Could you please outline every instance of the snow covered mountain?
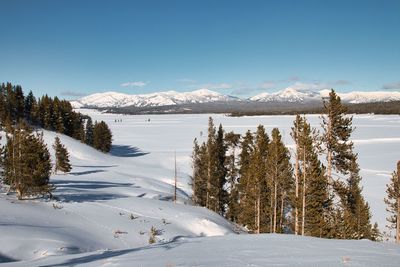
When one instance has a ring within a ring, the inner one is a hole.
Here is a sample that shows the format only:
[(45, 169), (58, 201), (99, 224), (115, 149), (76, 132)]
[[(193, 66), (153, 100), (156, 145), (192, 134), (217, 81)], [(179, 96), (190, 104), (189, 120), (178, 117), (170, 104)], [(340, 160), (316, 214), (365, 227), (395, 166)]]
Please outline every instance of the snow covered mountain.
[[(74, 108), (83, 108), (87, 107), (104, 108), (109, 108), (134, 106), (139, 108), (150, 107), (156, 107), (176, 105), (206, 103), (244, 101), (239, 98), (204, 89), (200, 89), (192, 92), (182, 92), (170, 91), (145, 94), (131, 95), (122, 93), (114, 92), (96, 93), (71, 102)], [(244, 100), (248, 102), (284, 103), (299, 103), (320, 102), (323, 97), (328, 97), (330, 90), (327, 89), (319, 91), (315, 90), (300, 90), (289, 87), (280, 91), (272, 93), (265, 92)], [(356, 91), (345, 93), (338, 93), (344, 103), (364, 103), (379, 102), (400, 101), (400, 92), (392, 91), (381, 91), (369, 92)]]
[[(327, 89), (319, 91), (307, 90), (297, 90), (289, 87), (283, 90), (277, 92), (271, 93), (262, 93), (250, 98), (251, 101), (264, 102), (287, 103), (296, 103), (319, 102), (324, 97), (328, 97), (330, 90)], [(341, 98), (343, 102), (350, 103), (364, 103), (379, 102), (400, 101), (400, 92), (390, 91), (377, 91), (373, 92), (353, 91), (355, 92), (341, 93), (337, 93)]]
[(286, 102), (293, 103), (302, 103), (310, 101), (319, 101), (321, 100), (321, 96), (319, 92), (317, 92), (309, 90), (297, 90), (292, 88), (288, 88), (281, 91), (270, 93), (267, 92), (259, 94), (253, 97), (252, 97), (248, 99), (252, 101), (263, 102), (277, 102), (288, 103)]
[(173, 105), (196, 103), (218, 102), (233, 101), (238, 100), (238, 98), (222, 94), (205, 89), (201, 89), (190, 92), (178, 92), (174, 91), (160, 92), (148, 94), (131, 95), (115, 92), (96, 93), (71, 102), (74, 108), (91, 107), (105, 108), (108, 107), (125, 107), (129, 106), (144, 107), (149, 107)]

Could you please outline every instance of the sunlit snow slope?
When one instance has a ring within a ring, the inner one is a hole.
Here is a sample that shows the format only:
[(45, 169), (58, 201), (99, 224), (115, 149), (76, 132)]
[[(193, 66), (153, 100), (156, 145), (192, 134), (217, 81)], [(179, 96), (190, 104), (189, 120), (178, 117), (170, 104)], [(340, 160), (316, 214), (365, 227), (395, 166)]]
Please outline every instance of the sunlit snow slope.
[[(25, 260), (47, 256), (107, 249), (124, 249), (144, 246), (148, 245), (150, 228), (153, 226), (161, 231), (157, 239), (161, 242), (171, 241), (179, 236), (212, 236), (233, 233), (233, 226), (222, 218), (204, 208), (191, 206), (186, 193), (178, 189), (178, 203), (172, 203), (173, 186), (165, 181), (170, 181), (172, 173), (157, 162), (135, 161), (136, 152), (128, 147), (119, 147), (110, 155), (103, 154), (69, 137), (61, 136), (61, 141), (68, 147), (73, 168), (70, 174), (52, 175), (51, 181), (57, 188), (54, 195), (59, 201), (49, 201), (35, 200), (17, 201), (13, 195), (0, 194), (0, 260)], [(52, 132), (44, 131), (44, 137), (50, 148), (56, 135)]]

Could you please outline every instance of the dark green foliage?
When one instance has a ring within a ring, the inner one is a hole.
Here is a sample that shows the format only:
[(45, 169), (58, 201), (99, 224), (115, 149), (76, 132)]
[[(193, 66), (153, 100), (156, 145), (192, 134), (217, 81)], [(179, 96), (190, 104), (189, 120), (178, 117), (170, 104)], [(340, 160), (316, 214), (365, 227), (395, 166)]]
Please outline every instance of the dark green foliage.
[(228, 202), (228, 193), (226, 190), (225, 184), (227, 183), (226, 179), (227, 171), (225, 164), (226, 164), (226, 154), (227, 150), (224, 138), (224, 131), (220, 123), (217, 133), (216, 140), (216, 155), (217, 159), (216, 166), (216, 179), (212, 179), (215, 183), (214, 188), (217, 188), (217, 194), (218, 202), (217, 211), (222, 215), (224, 215), (226, 211), (226, 206)]
[[(89, 117), (73, 111), (71, 104), (65, 100), (61, 100), (56, 97), (54, 99), (46, 95), (36, 99), (31, 90), (25, 98), (21, 86), (14, 86), (10, 83), (4, 84), (4, 83), (0, 85), (0, 125), (9, 127), (16, 124), (22, 119), (23, 119), (31, 125), (54, 131), (67, 135), (87, 144), (93, 146), (93, 129), (89, 130), (94, 126), (85, 129), (84, 123), (86, 119), (89, 120)], [(89, 131), (89, 137), (86, 137), (86, 132)]]
[(270, 232), (269, 222), (271, 221), (269, 205), (270, 201), (270, 189), (268, 188), (266, 168), (265, 164), (268, 156), (269, 138), (263, 126), (259, 125), (254, 137), (250, 137), (250, 132), (247, 132), (245, 137), (242, 142), (242, 150), (240, 162), (245, 163), (240, 170), (241, 175), (240, 182), (240, 186), (241, 190), (240, 195), (240, 215), (239, 213), (240, 222), (246, 226), (249, 229), (255, 232)]
[(85, 143), (90, 146), (93, 146), (93, 125), (92, 120), (89, 116), (86, 122), (85, 135)]
[[(350, 139), (352, 131), (352, 118), (346, 115), (346, 109), (342, 104), (333, 89), (326, 104), (326, 114), (322, 117), (324, 133), (321, 139), (304, 117), (297, 116), (291, 134), (296, 143), (295, 156), (295, 180), (288, 149), (284, 144), (279, 129), (273, 128), (270, 140), (262, 125), (258, 126), (256, 133), (247, 132), (242, 138), (232, 132), (224, 135), (221, 125), (217, 131), (211, 118), (209, 119), (208, 140), (200, 146), (195, 139), (193, 155), (193, 175), (192, 179), (193, 199), (196, 203), (217, 212), (231, 220), (246, 227), (252, 233), (290, 233), (294, 231), (305, 235), (329, 238), (362, 239), (380, 240), (380, 235), (377, 224), (371, 225), (369, 206), (362, 195), (357, 155), (353, 151), (353, 144)], [(323, 165), (318, 157), (323, 149), (327, 154), (327, 167)], [(235, 148), (240, 144), (239, 157), (236, 158)], [(394, 211), (393, 197), (388, 202)]]
[(55, 139), (55, 143), (53, 144), (53, 148), (55, 151), (55, 160), (56, 158), (55, 167), (55, 172), (56, 174), (58, 170), (59, 171), (66, 173), (70, 172), (71, 168), (71, 164), (69, 162), (69, 154), (67, 150), (63, 144), (61, 142), (58, 136)]
[(266, 169), (268, 180), (268, 185), (271, 190), (271, 213), (273, 214), (272, 223), (272, 232), (279, 232), (281, 233), (285, 231), (289, 228), (289, 223), (285, 214), (285, 209), (292, 206), (291, 200), (293, 194), (292, 190), (293, 180), (293, 170), (290, 161), (290, 155), (288, 150), (283, 143), (281, 135), (278, 129), (274, 128), (271, 135), (272, 139), (269, 146), (269, 156), (266, 165)]
[(51, 169), (50, 155), (48, 150), (42, 139), (42, 135), (33, 133), (26, 125), (19, 123), (13, 131), (8, 133), (4, 157), (4, 182), (9, 185), (11, 190), (16, 191), (19, 200), (27, 196), (39, 194), (50, 194), (53, 187), (49, 184), (49, 180)]
[(32, 124), (36, 123), (36, 117), (37, 103), (36, 99), (33, 94), (32, 91), (30, 91), (25, 99), (24, 106), (24, 116), (27, 121)]
[[(325, 114), (322, 118), (324, 131), (322, 140), (324, 145), (327, 156), (327, 170), (326, 174), (331, 187), (333, 187), (331, 194), (335, 193), (341, 201), (336, 204), (332, 224), (337, 225), (332, 233), (332, 237), (348, 239), (359, 239), (364, 238), (373, 239), (372, 234), (372, 226), (370, 222), (370, 216), (369, 205), (364, 199), (361, 193), (362, 189), (360, 185), (361, 178), (359, 174), (359, 169), (357, 161), (357, 155), (353, 151), (353, 143), (349, 140), (354, 129), (352, 127), (352, 117), (347, 116), (347, 108), (342, 104), (339, 96), (332, 90), (329, 95), (329, 99), (324, 102), (325, 110)], [(333, 172), (342, 179), (333, 179)]]
[(106, 153), (110, 151), (111, 150), (112, 138), (112, 134), (107, 124), (103, 121), (99, 122), (101, 123), (95, 122), (93, 129), (93, 147), (96, 149)]
[(228, 208), (226, 216), (230, 221), (237, 222), (238, 220), (238, 216), (240, 212), (239, 201), (239, 191), (238, 184), (239, 172), (238, 168), (237, 163), (238, 158), (236, 154), (236, 149), (239, 144), (240, 135), (233, 132), (228, 132), (230, 133), (225, 134), (225, 141), (228, 153), (226, 159), (226, 168), (227, 172), (226, 177), (227, 182), (228, 204)]
[(348, 174), (354, 155), (352, 151), (353, 147), (353, 143), (350, 141), (350, 137), (354, 129), (352, 127), (352, 117), (347, 116), (347, 108), (343, 105), (342, 105), (340, 97), (336, 94), (334, 90), (331, 90), (328, 101), (324, 101), (325, 113), (322, 117), (322, 126), (324, 131), (322, 137), (326, 149), (328, 165), (328, 179), (332, 180), (331, 172), (336, 171), (344, 175)]
[(226, 147), (224, 137), (224, 132), (222, 126), (219, 127), (218, 132), (216, 130), (212, 119), (210, 116), (209, 120), (208, 137), (207, 142), (199, 146), (195, 139), (194, 149), (192, 157), (193, 174), (192, 178), (193, 198), (196, 203), (206, 207), (222, 215), (225, 214), (229, 198), (226, 188), (226, 178), (227, 170), (225, 165), (226, 159)]
[(207, 171), (206, 173), (207, 168), (205, 160), (206, 154), (206, 149), (204, 144), (200, 147), (198, 144), (197, 139), (195, 139), (194, 144), (192, 156), (192, 165), (193, 171), (192, 180), (191, 184), (193, 192), (192, 200), (197, 204), (201, 206), (206, 206), (207, 184)]
[(252, 133), (248, 130), (245, 135), (242, 139), (240, 144), (241, 150), (239, 157), (239, 182), (238, 186), (239, 192), (239, 202), (240, 212), (238, 215), (238, 222), (243, 225), (247, 226), (248, 229), (254, 231), (256, 228), (256, 216), (255, 203), (256, 199), (254, 196), (254, 185), (253, 179), (251, 173), (252, 158), (254, 149), (254, 139)]
[(306, 235), (322, 237), (329, 237), (331, 228), (329, 218), (331, 211), (331, 206), (332, 202), (330, 197), (328, 185), (328, 180), (325, 174), (325, 170), (318, 157), (318, 152), (319, 148), (317, 140), (317, 134), (310, 126), (305, 117), (297, 115), (291, 135), (296, 144), (296, 154), (298, 182), (298, 197), (293, 197), (294, 206), (297, 210), (299, 218), (298, 233)]
[(387, 186), (387, 191), (386, 189), (387, 196), (384, 200), (387, 206), (387, 211), (389, 212), (390, 216), (386, 219), (389, 224), (386, 226), (391, 230), (395, 230), (395, 239), (397, 243), (400, 243), (400, 220), (399, 222), (400, 214), (400, 160), (397, 164), (397, 171), (393, 172), (390, 182)]

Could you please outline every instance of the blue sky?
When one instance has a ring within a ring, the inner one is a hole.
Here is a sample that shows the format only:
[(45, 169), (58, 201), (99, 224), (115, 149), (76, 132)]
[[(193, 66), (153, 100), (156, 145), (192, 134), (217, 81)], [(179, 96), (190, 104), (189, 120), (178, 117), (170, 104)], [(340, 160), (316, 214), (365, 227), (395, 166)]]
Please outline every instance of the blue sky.
[(156, 1), (102, 1), (96, 0), (38, 1), (0, 0), (0, 81), (21, 84), (25, 90), (33, 90), (36, 95), (44, 94), (57, 95), (70, 99), (97, 92), (114, 91), (134, 94), (168, 90), (189, 91), (204, 88), (243, 97), (251, 96), (266, 91), (275, 91), (288, 87), (294, 87), (298, 89), (332, 87), (339, 91), (362, 90), (400, 90), (400, 0), (358, 1), (265, 1), (222, 1), (208, 0)]

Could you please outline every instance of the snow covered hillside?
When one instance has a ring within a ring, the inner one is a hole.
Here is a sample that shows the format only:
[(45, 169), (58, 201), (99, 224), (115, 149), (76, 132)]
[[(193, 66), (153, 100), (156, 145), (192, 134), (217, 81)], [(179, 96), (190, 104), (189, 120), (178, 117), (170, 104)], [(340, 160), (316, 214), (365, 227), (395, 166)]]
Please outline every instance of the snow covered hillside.
[(87, 106), (103, 108), (106, 107), (124, 107), (129, 106), (144, 107), (148, 107), (172, 105), (195, 103), (218, 102), (233, 101), (237, 101), (237, 98), (225, 95), (205, 89), (202, 89), (191, 92), (181, 92), (171, 91), (147, 94), (135, 95), (130, 95), (121, 93), (113, 92), (98, 93), (86, 96), (76, 101), (72, 101), (71, 103), (75, 108), (79, 108)]
[[(96, 93), (71, 102), (74, 108), (96, 107), (99, 108), (124, 107), (132, 106), (137, 107), (155, 107), (173, 105), (218, 102), (232, 102), (244, 100), (248, 101), (272, 103), (298, 103), (321, 102), (322, 97), (328, 96), (330, 90), (300, 90), (289, 87), (287, 89), (272, 93), (265, 92), (252, 97), (248, 99), (242, 99), (204, 89), (191, 92), (181, 92), (171, 91), (137, 95), (131, 95), (115, 92)], [(377, 102), (400, 101), (400, 92), (380, 91), (375, 92), (360, 92), (338, 93), (344, 102), (349, 103), (364, 103)]]
[[(74, 265), (93, 266), (110, 265), (133, 266), (264, 266), (268, 265), (331, 266), (345, 265), (354, 266), (397, 266), (400, 259), (400, 247), (389, 244), (375, 243), (367, 241), (342, 241), (280, 235), (236, 235), (237, 228), (222, 218), (204, 208), (191, 206), (188, 197), (191, 193), (189, 178), (191, 172), (190, 157), (195, 136), (202, 141), (206, 139), (208, 115), (145, 115), (132, 116), (100, 113), (92, 110), (80, 110), (96, 120), (105, 120), (114, 134), (114, 146), (110, 154), (103, 154), (66, 136), (59, 136), (70, 152), (73, 168), (70, 174), (52, 175), (51, 180), (57, 188), (54, 194), (59, 201), (31, 200), (17, 201), (13, 195), (0, 194), (0, 262), (11, 261), (4, 266), (69, 266)], [(387, 182), (399, 159), (400, 141), (398, 134), (400, 127), (400, 116), (355, 115), (354, 124), (357, 128), (353, 136), (363, 178), (364, 195), (369, 202), (373, 216), (372, 221), (378, 221), (382, 230), (387, 216), (383, 199)], [(274, 126), (280, 128), (286, 144), (292, 147), (290, 132), (294, 116), (227, 117), (223, 115), (212, 115), (216, 125), (222, 123), (226, 131), (244, 132), (248, 129), (255, 130), (258, 124), (263, 124), (269, 133)], [(174, 150), (177, 156), (178, 180), (178, 203), (173, 203)], [(150, 230), (153, 225), (158, 231), (158, 244), (148, 246)], [(45, 130), (45, 139), (50, 149), (56, 134)], [(312, 126), (319, 127), (319, 117), (307, 116)]]
[[(73, 166), (72, 172), (67, 175), (52, 175), (51, 180), (57, 188), (53, 194), (59, 201), (28, 200), (24, 201), (16, 201), (13, 195), (0, 194), (0, 261), (27, 260), (49, 256), (109, 249), (125, 249), (146, 246), (149, 242), (149, 232), (153, 225), (159, 232), (158, 241), (167, 242), (173, 240), (179, 236), (207, 236), (222, 235), (234, 233), (233, 226), (224, 219), (204, 208), (191, 206), (185, 191), (178, 190), (178, 203), (171, 202), (174, 187), (169, 183), (173, 174), (157, 163), (138, 161), (134, 158), (139, 155), (136, 150), (128, 146), (117, 146), (113, 151), (113, 155), (103, 154), (69, 137), (60, 136), (62, 141), (68, 148)], [(52, 132), (44, 131), (44, 137), (50, 148), (56, 135)]]

